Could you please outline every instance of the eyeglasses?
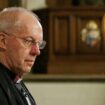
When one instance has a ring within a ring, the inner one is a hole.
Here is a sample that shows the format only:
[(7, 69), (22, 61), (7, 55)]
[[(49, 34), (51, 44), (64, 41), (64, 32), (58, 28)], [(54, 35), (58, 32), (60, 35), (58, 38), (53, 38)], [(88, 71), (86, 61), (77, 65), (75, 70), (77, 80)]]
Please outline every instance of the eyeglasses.
[(46, 41), (36, 41), (32, 38), (31, 37), (23, 38), (15, 36), (17, 38), (21, 39), (23, 42), (26, 48), (27, 46), (27, 48), (33, 46), (34, 45), (38, 45), (40, 50), (44, 49), (45, 45), (46, 45)]
[(13, 35), (9, 35), (5, 32), (2, 32), (9, 36), (17, 38), (21, 40), (22, 40), (22, 41), (24, 45), (24, 47), (28, 48), (33, 46), (34, 45), (38, 45), (40, 50), (44, 49), (45, 45), (46, 45), (46, 41), (42, 40), (43, 41), (36, 41), (31, 37), (29, 36), (24, 38)]

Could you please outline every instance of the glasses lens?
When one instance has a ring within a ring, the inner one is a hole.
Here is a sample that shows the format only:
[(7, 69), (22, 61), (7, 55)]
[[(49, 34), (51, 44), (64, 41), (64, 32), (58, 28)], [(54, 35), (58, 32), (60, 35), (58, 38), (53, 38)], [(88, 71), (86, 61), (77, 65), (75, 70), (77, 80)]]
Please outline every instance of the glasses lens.
[(44, 48), (46, 45), (46, 41), (43, 41), (38, 43), (39, 45), (39, 49), (44, 49)]

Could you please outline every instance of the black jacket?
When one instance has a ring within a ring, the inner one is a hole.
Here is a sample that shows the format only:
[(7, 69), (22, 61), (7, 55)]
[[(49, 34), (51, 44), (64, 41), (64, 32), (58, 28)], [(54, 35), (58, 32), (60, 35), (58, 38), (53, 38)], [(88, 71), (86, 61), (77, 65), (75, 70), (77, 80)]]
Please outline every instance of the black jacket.
[[(13, 81), (13, 73), (11, 72), (5, 67), (1, 64), (0, 65), (0, 105), (28, 105), (28, 104), (24, 96), (21, 95), (21, 94), (15, 86), (14, 82)], [(23, 82), (22, 83), (23, 85), (26, 91), (27, 91), (32, 103), (30, 104), (35, 105), (36, 105), (34, 100), (28, 90), (25, 86)]]

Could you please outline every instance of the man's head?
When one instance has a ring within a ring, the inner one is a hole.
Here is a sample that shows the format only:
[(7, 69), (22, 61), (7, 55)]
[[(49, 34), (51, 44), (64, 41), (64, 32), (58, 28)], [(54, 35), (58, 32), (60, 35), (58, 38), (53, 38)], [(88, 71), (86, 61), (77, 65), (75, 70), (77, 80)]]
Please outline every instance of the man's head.
[(0, 12), (0, 62), (6, 66), (8, 68), (17, 74), (22, 75), (25, 73), (26, 73), (30, 72), (31, 68), (33, 65), (36, 58), (40, 53), (40, 49), (41, 49), (44, 47), (45, 43), (43, 40), (43, 34), (42, 27), (39, 21), (37, 16), (31, 12), (23, 8), (19, 7), (10, 7), (12, 8), (7, 8)]

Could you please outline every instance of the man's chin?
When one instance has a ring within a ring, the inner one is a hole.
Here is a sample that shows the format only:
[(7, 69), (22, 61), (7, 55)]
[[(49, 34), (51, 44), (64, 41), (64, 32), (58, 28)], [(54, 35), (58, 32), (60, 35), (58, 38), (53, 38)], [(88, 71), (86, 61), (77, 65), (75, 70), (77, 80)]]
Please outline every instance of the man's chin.
[(32, 66), (30, 67), (29, 65), (25, 70), (26, 73), (29, 73), (31, 70)]

